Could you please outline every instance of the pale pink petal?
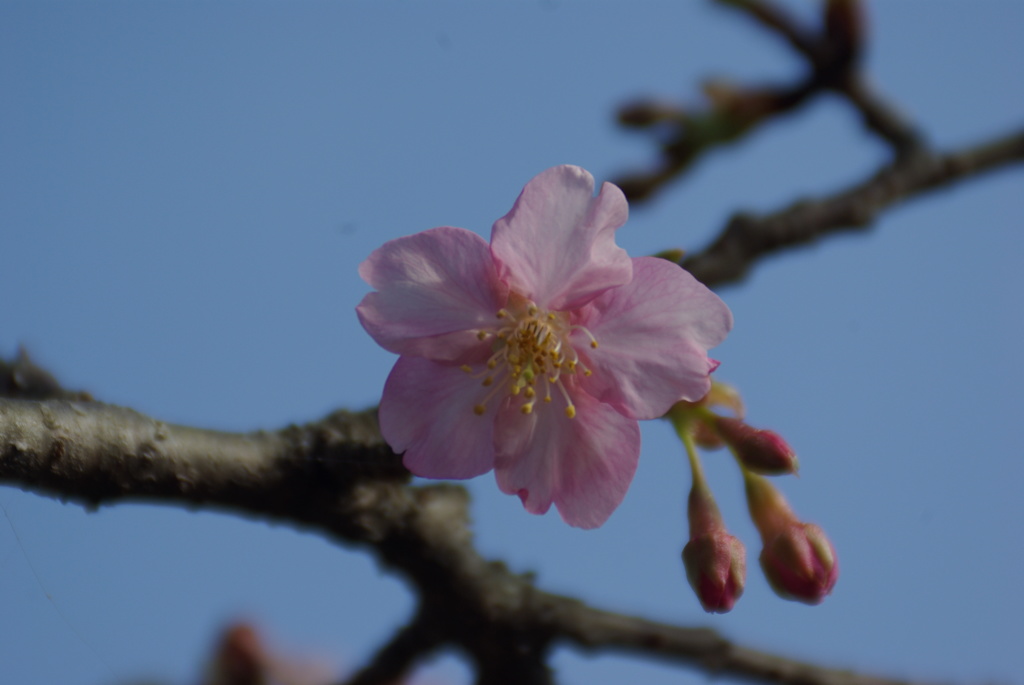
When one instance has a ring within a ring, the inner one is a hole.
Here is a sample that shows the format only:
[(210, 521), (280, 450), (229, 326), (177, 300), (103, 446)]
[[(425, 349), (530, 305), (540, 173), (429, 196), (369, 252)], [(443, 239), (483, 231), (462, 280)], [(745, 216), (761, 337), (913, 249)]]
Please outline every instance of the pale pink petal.
[(605, 183), (597, 197), (593, 197), (594, 179), (588, 172), (576, 166), (562, 165), (544, 171), (526, 185), (510, 212), (493, 225), (491, 247), (500, 278), (513, 290), (544, 308), (563, 310), (576, 308), (606, 289), (630, 282), (632, 268), (628, 255), (614, 243), (614, 231), (626, 222), (628, 206), (622, 191), (614, 185)]
[(472, 377), (457, 366), (441, 364), (423, 358), (402, 356), (398, 360), (385, 385), (379, 409), (379, 418), (382, 435), (395, 452), (404, 452), (403, 463), (415, 475), (431, 478), (470, 478), (489, 471), (493, 465), (494, 456), (493, 439), (495, 415), (493, 410), (481, 416), (475, 415), (473, 408), (486, 394), (480, 380)]
[(566, 418), (563, 401), (536, 407), (531, 415), (523, 415), (513, 404), (499, 412), (496, 425), (495, 444), (496, 449), (495, 474), (501, 491), (519, 496), (527, 510), (536, 514), (545, 513), (553, 502), (566, 523), (580, 528), (595, 528), (603, 524), (621, 502), (635, 473), (640, 449), (639, 424), (582, 392), (576, 392), (572, 395), (578, 415), (572, 419)]
[(461, 228), (442, 227), (387, 242), (359, 266), (360, 276), (378, 292), (368, 293), (357, 308), (358, 316), (365, 329), (382, 347), (396, 353), (419, 355), (441, 360), (458, 358), (465, 348), (476, 343), (475, 330), (494, 326), (496, 312), (506, 304), (507, 288), (498, 280), (487, 243), (474, 233)]
[(588, 337), (578, 330), (572, 341), (594, 373), (582, 383), (588, 392), (633, 419), (652, 419), (662, 415), (678, 400), (698, 401), (710, 388), (709, 374), (718, 364), (707, 357), (707, 349), (721, 342), (732, 327), (732, 314), (721, 299), (679, 266), (662, 259), (644, 257), (634, 259), (634, 279), (628, 285), (603, 293), (586, 308), (581, 321), (598, 341), (598, 348), (591, 349)]

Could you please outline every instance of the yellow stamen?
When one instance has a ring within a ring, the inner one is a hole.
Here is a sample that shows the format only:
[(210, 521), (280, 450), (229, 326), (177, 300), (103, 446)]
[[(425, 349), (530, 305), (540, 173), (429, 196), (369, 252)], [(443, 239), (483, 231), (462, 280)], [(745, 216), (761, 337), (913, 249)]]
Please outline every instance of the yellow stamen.
[[(481, 379), (481, 386), (489, 388), (473, 411), (479, 415), (483, 413), (494, 398), (523, 396), (525, 400), (519, 406), (522, 414), (531, 415), (541, 394), (536, 387), (539, 379), (544, 379), (545, 391), (542, 398), (545, 404), (551, 404), (553, 397), (552, 385), (556, 385), (564, 400), (564, 414), (571, 419), (576, 417), (577, 410), (571, 399), (569, 385), (571, 376), (578, 374), (589, 376), (593, 375), (575, 349), (573, 339), (577, 330), (586, 335), (592, 349), (599, 347), (596, 338), (585, 326), (570, 323), (568, 313), (546, 310), (513, 292), (506, 307), (495, 312), (496, 318), (503, 321), (497, 328), (474, 331), (478, 340), (488, 342), (491, 347), (492, 355), (472, 377)], [(472, 368), (468, 365), (461, 368), (468, 373)], [(578, 337), (574, 337), (578, 344), (584, 342)]]

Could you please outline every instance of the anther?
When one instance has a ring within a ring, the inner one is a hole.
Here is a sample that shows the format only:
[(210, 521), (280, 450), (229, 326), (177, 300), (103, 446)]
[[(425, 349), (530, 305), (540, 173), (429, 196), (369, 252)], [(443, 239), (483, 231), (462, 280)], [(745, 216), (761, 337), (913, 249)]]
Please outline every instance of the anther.
[(533, 402), (522, 405), (521, 410), (521, 414), (528, 415), (532, 413), (533, 406)]
[(478, 340), (483, 341), (487, 336), (487, 332), (481, 330), (477, 332), (476, 338), (477, 336)]
[(463, 365), (459, 368), (463, 371), (467, 373), (471, 373), (472, 372), (472, 368), (467, 365)]
[(482, 385), (482, 386), (486, 387), (490, 386), (493, 382), (493, 377), (488, 376), (483, 380)]
[(570, 405), (566, 407), (565, 412), (566, 416), (570, 419), (575, 418), (576, 414), (576, 410), (574, 405)]
[(595, 349), (599, 346), (598, 345), (596, 338), (589, 329), (584, 326), (580, 325), (574, 325), (570, 327), (570, 330), (579, 330), (583, 332), (591, 341), (590, 346)]
[(486, 410), (486, 408), (483, 404), (479, 404), (474, 406), (473, 410), (476, 415), (480, 416), (484, 414)]

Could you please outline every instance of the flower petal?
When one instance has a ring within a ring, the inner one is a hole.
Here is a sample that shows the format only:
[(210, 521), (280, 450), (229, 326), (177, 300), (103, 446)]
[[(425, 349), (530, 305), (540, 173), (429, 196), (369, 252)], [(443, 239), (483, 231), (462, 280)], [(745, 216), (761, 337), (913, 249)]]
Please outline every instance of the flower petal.
[(644, 257), (633, 259), (634, 278), (629, 284), (603, 293), (586, 308), (581, 321), (598, 341), (598, 349), (590, 349), (588, 340), (578, 330), (576, 337), (581, 342), (576, 345), (593, 373), (583, 381), (583, 387), (601, 401), (608, 403), (627, 416), (637, 419), (652, 419), (662, 415), (678, 400), (698, 401), (710, 388), (709, 372), (716, 366), (707, 356), (706, 349), (722, 342), (732, 325), (732, 314), (722, 300), (682, 268), (662, 259)]
[(561, 403), (537, 407), (533, 413), (524, 416), (513, 404), (499, 412), (496, 423), (495, 444), (496, 450), (495, 471), (498, 484), (503, 492), (519, 495), (529, 513), (546, 513), (553, 501), (566, 524), (583, 528), (594, 528), (603, 524), (623, 499), (636, 469), (640, 446), (639, 426), (610, 407), (581, 392), (574, 392), (573, 399), (577, 412), (575, 419), (567, 418)]
[(494, 457), (493, 439), (495, 416), (493, 411), (481, 416), (475, 415), (473, 408), (486, 393), (480, 384), (479, 378), (473, 378), (456, 366), (440, 364), (423, 358), (402, 356), (398, 359), (385, 385), (379, 411), (379, 418), (382, 435), (395, 452), (405, 452), (403, 460), (406, 467), (416, 475), (431, 478), (469, 479), (492, 469)]
[(399, 354), (423, 356), (439, 360), (456, 360), (466, 348), (476, 344), (475, 329), (494, 326), (496, 313), (505, 303), (508, 289), (498, 280), (487, 243), (474, 233), (461, 228), (440, 227), (387, 242), (375, 251), (359, 267), (360, 276), (379, 292), (368, 293), (357, 307), (359, 319), (369, 334), (384, 348)]
[(544, 171), (526, 185), (510, 212), (493, 225), (491, 249), (501, 279), (513, 290), (544, 308), (562, 310), (578, 308), (604, 290), (629, 282), (632, 268), (628, 255), (614, 243), (614, 231), (626, 222), (629, 208), (622, 191), (606, 182), (597, 198), (593, 197), (594, 179), (588, 172), (576, 166), (562, 165)]

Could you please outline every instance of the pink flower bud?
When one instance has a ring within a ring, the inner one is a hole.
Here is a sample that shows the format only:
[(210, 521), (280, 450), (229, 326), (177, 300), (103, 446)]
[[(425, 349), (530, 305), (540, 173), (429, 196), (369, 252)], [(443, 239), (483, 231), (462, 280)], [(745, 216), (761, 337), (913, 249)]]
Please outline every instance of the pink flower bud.
[(757, 473), (768, 475), (778, 475), (794, 473), (798, 470), (798, 460), (792, 448), (777, 434), (768, 430), (757, 429), (736, 418), (716, 416), (714, 420), (714, 426), (720, 437), (728, 444), (745, 467)]
[(838, 576), (838, 564), (834, 547), (820, 527), (799, 521), (781, 493), (765, 478), (747, 471), (744, 474), (748, 504), (752, 518), (760, 533), (764, 546), (760, 558), (762, 568), (770, 584), (780, 597), (817, 605), (832, 591)]
[(814, 524), (795, 522), (766, 542), (760, 557), (760, 563), (767, 579), (777, 594), (784, 598), (818, 605), (832, 590), (837, 580), (839, 568), (834, 547), (821, 528)]
[(716, 449), (722, 447), (724, 443), (712, 425), (714, 414), (706, 410), (716, 408), (724, 408), (732, 412), (737, 418), (742, 419), (745, 413), (745, 408), (739, 392), (733, 387), (712, 379), (711, 389), (703, 398), (695, 402), (679, 401), (668, 413), (669, 418), (678, 426), (683, 422), (692, 433), (696, 444), (706, 449)]
[(745, 581), (746, 561), (745, 549), (740, 541), (726, 531), (721, 515), (710, 491), (700, 474), (695, 474), (694, 482), (689, 496), (688, 511), (690, 526), (690, 539), (681, 553), (689, 582), (705, 610), (709, 612), (723, 613), (730, 611), (743, 591)]
[(746, 562), (745, 548), (739, 540), (723, 530), (693, 537), (683, 549), (682, 556), (689, 582), (706, 612), (725, 613), (731, 610), (744, 589)]

